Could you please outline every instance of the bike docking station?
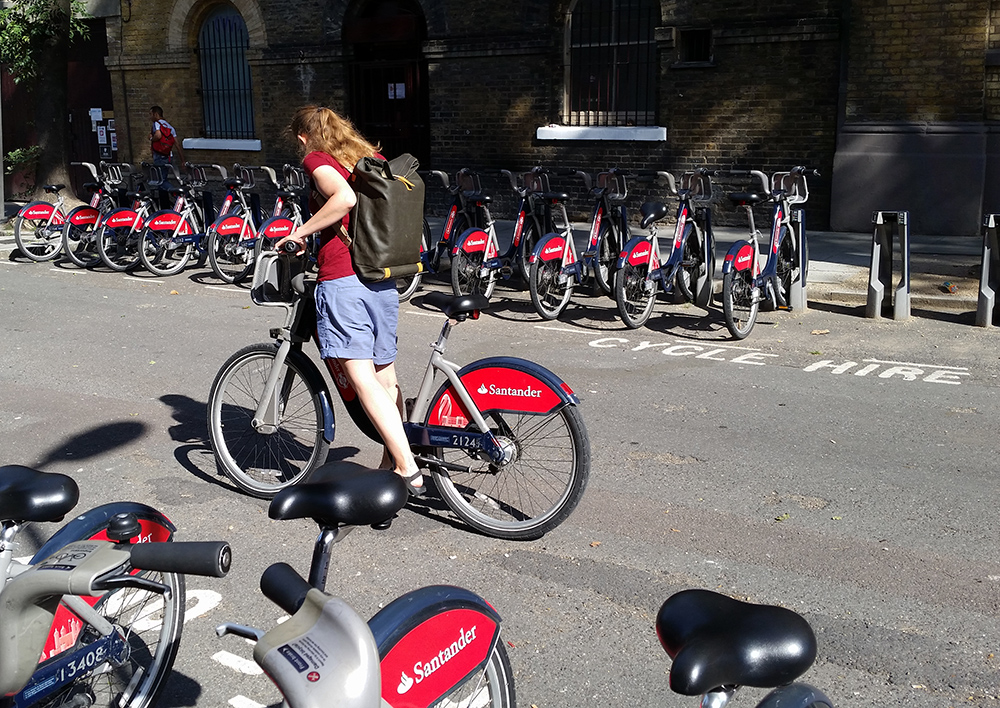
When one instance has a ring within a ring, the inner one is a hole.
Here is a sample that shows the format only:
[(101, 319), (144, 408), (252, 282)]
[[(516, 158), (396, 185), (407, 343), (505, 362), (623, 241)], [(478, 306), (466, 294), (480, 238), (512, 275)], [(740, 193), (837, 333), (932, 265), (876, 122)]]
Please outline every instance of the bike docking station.
[(984, 216), (984, 232), (980, 282), (976, 317), (975, 324), (980, 327), (988, 327), (994, 324), (994, 311), (996, 292), (1000, 284), (1000, 244), (998, 244), (997, 225), (1000, 215), (995, 213)]
[(798, 277), (793, 279), (790, 285), (790, 291), (787, 295), (788, 299), (788, 304), (793, 310), (803, 312), (808, 309), (807, 285), (808, 259), (808, 249), (805, 225), (805, 213), (803, 209), (791, 210), (790, 217), (791, 227), (796, 229), (798, 237), (797, 241), (799, 245), (798, 252), (798, 261), (796, 265), (798, 269)]
[(892, 290), (893, 262), (893, 233), (898, 237), (899, 243), (901, 267), (900, 280), (892, 295), (892, 316), (895, 321), (910, 318), (910, 260), (909, 215), (907, 211), (879, 211), (873, 213), (874, 228), (866, 309), (866, 317), (875, 319), (883, 317), (883, 310), (889, 306), (888, 302), (884, 302), (886, 292)]

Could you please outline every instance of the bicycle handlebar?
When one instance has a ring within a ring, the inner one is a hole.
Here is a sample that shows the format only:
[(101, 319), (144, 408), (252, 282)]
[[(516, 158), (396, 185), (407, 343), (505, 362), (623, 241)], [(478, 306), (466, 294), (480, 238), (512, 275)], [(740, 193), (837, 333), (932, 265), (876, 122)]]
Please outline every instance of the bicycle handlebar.
[(135, 544), (129, 547), (131, 565), (137, 569), (225, 578), (231, 566), (232, 554), (230, 546), (227, 542), (217, 541), (215, 542), (192, 542), (146, 543)]

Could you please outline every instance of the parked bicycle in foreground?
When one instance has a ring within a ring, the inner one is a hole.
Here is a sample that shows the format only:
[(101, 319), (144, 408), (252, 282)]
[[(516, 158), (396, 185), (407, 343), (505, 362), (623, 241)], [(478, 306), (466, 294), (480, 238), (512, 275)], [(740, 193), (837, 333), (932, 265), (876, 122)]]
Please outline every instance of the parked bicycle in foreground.
[(667, 207), (661, 202), (648, 202), (642, 206), (641, 228), (647, 230), (647, 234), (635, 237), (623, 247), (619, 259), (615, 285), (615, 299), (619, 314), (626, 326), (633, 329), (643, 326), (652, 314), (658, 289), (669, 295), (678, 292), (689, 302), (708, 309), (713, 295), (713, 279), (715, 267), (714, 242), (709, 209), (701, 206), (708, 203), (712, 196), (712, 187), (708, 169), (700, 169), (682, 174), (679, 188), (669, 172), (656, 172), (657, 176), (665, 179), (670, 193), (678, 197), (675, 228), (669, 251), (663, 253), (658, 236), (657, 222), (668, 216)]
[(663, 647), (672, 660), (669, 681), (671, 690), (682, 695), (701, 696), (701, 708), (725, 708), (741, 686), (774, 689), (757, 704), (757, 708), (833, 708), (832, 702), (821, 692), (808, 684), (795, 682), (814, 662), (816, 655), (816, 637), (804, 618), (792, 611), (781, 607), (747, 603), (710, 591), (695, 589), (673, 594), (662, 606), (656, 618), (656, 632)]
[[(727, 328), (734, 339), (743, 339), (749, 335), (756, 321), (760, 303), (766, 300), (776, 309), (792, 309), (789, 297), (794, 280), (804, 280), (808, 271), (808, 250), (801, 211), (797, 211), (798, 223), (792, 223), (792, 206), (808, 201), (807, 176), (819, 176), (818, 171), (799, 166), (787, 172), (775, 172), (770, 179), (761, 171), (733, 171), (715, 174), (736, 177), (750, 176), (762, 190), (730, 193), (728, 198), (747, 212), (750, 236), (733, 244), (726, 256), (723, 266), (723, 310)], [(755, 227), (753, 209), (758, 203), (773, 203), (771, 237), (766, 257), (759, 252), (760, 231)]]
[(26, 523), (58, 521), (71, 511), (79, 499), (79, 489), (73, 478), (16, 465), (0, 466), (0, 706), (5, 708), (62, 707), (148, 708), (155, 702), (171, 669), (178, 648), (185, 611), (184, 573), (221, 577), (228, 572), (231, 555), (228, 543), (171, 543), (175, 527), (163, 514), (143, 504), (120, 502), (100, 506), (75, 517), (50, 538), (26, 564), (12, 558), (17, 535)]
[[(590, 471), (590, 445), (576, 394), (558, 376), (533, 362), (511, 357), (486, 358), (461, 367), (443, 358), (451, 327), (477, 315), (490, 304), (484, 296), (453, 297), (431, 292), (421, 303), (447, 315), (415, 399), (408, 401), (406, 432), (419, 465), (428, 471), (444, 501), (469, 525), (491, 536), (512, 539), (536, 539), (562, 522), (573, 511), (583, 494)], [(269, 251), (260, 255), (251, 293), (254, 304), (283, 307), (286, 313), (284, 326), (271, 330), (273, 342), (250, 345), (233, 354), (217, 373), (207, 400), (210, 441), (220, 469), (241, 489), (256, 496), (269, 497), (284, 488), (306, 480), (324, 461), (335, 432), (330, 392), (321, 373), (301, 348), (315, 333), (314, 282), (305, 280), (302, 258)], [(355, 423), (374, 439), (378, 437), (336, 361), (328, 360), (331, 376)], [(439, 371), (446, 379), (436, 386), (435, 376)]]
[(490, 604), (469, 590), (453, 586), (431, 586), (408, 592), (387, 605), (366, 623), (345, 601), (324, 593), (333, 546), (359, 525), (387, 530), (394, 515), (407, 503), (408, 493), (404, 480), (390, 470), (371, 470), (340, 461), (317, 469), (316, 481), (284, 489), (269, 503), (268, 516), (276, 520), (311, 518), (320, 526), (307, 582), (289, 564), (277, 563), (265, 570), (260, 583), (262, 593), (293, 617), (266, 632), (230, 623), (219, 625), (217, 635), (234, 634), (257, 642), (252, 656), (281, 691), (289, 708), (323, 708), (334, 705), (354, 708), (405, 707), (424, 708), (513, 708), (515, 704), (514, 679), (501, 633), (500, 616)]

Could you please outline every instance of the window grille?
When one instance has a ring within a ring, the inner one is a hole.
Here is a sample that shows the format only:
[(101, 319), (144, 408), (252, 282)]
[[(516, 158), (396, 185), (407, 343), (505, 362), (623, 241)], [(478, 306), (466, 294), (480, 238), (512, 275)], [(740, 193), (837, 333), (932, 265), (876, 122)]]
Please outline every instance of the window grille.
[(685, 64), (701, 64), (712, 63), (712, 36), (711, 29), (683, 29), (676, 32), (678, 55), (678, 63)]
[(657, 0), (579, 0), (570, 14), (567, 33), (566, 105), (563, 121), (569, 125), (635, 126), (656, 124), (656, 91), (658, 64), (654, 31), (660, 20), (660, 9)]
[(201, 84), (205, 137), (225, 139), (252, 139), (255, 132), (253, 110), (253, 99), (251, 74), (246, 55), (249, 44), (249, 37), (245, 22), (238, 12), (232, 7), (222, 7), (207, 18), (200, 31), (198, 48), (201, 68)]

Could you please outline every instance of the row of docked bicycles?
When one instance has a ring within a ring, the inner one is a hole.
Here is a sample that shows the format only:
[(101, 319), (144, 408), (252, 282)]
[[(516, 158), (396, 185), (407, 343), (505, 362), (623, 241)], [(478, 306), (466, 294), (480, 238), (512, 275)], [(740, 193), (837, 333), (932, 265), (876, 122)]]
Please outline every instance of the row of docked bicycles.
[[(70, 164), (86, 168), (94, 179), (82, 186), (91, 196), (89, 202), (64, 213), (66, 185), (45, 185), (44, 191), (55, 196), (55, 202), (39, 200), (25, 205), (12, 221), (17, 250), (28, 259), (39, 262), (50, 261), (62, 254), (78, 267), (88, 268), (102, 264), (114, 271), (127, 272), (142, 266), (151, 273), (162, 277), (181, 272), (193, 259), (202, 265), (207, 261), (215, 275), (226, 283), (239, 282), (251, 274), (256, 255), (268, 240), (281, 238), (302, 222), (301, 197), (307, 183), (303, 171), (285, 164), (280, 177), (274, 168), (234, 165), (232, 175), (222, 165), (187, 164), (183, 175), (172, 166), (156, 166), (143, 163), (139, 170), (126, 163), (99, 163), (75, 162)], [(262, 211), (256, 182), (264, 175), (273, 187), (276, 201), (269, 212)], [(226, 191), (217, 208), (208, 186), (209, 174), (219, 173)], [(168, 194), (173, 200), (171, 209), (157, 209), (159, 194)]]
[[(450, 259), (452, 289), (456, 295), (482, 294), (490, 298), (498, 281), (510, 279), (516, 272), (529, 291), (534, 310), (545, 320), (557, 319), (568, 306), (576, 288), (590, 284), (614, 299), (622, 322), (629, 328), (641, 327), (650, 319), (658, 293), (709, 309), (715, 297), (715, 240), (711, 225), (712, 177), (727, 183), (744, 183), (746, 188), (728, 193), (729, 201), (747, 210), (749, 236), (733, 245), (722, 263), (722, 308), (728, 330), (736, 340), (749, 336), (762, 303), (777, 309), (790, 309), (792, 284), (804, 284), (809, 262), (800, 206), (808, 200), (807, 178), (819, 173), (801, 166), (769, 176), (758, 170), (692, 170), (677, 178), (665, 171), (631, 173), (615, 168), (593, 176), (581, 170), (557, 171), (540, 166), (519, 175), (502, 171), (520, 201), (507, 251), (501, 251), (490, 207), (491, 197), (482, 189), (480, 175), (469, 169), (458, 170), (453, 181), (444, 172), (430, 171), (448, 191), (450, 202), (441, 235), (433, 245), (429, 225), (424, 221), (423, 273), (397, 281), (402, 300), (416, 292), (426, 274), (442, 272), (445, 255)], [(645, 202), (640, 209), (639, 234), (632, 234), (627, 206), (627, 177), (662, 184), (677, 201), (672, 238), (667, 243), (660, 239), (658, 224), (668, 219), (672, 211), (661, 201)], [(550, 176), (573, 176), (581, 179), (592, 203), (588, 240), (579, 252), (565, 206), (569, 194), (550, 188)], [(754, 224), (753, 207), (760, 204), (772, 205), (771, 236), (766, 253), (759, 250), (763, 237)]]

